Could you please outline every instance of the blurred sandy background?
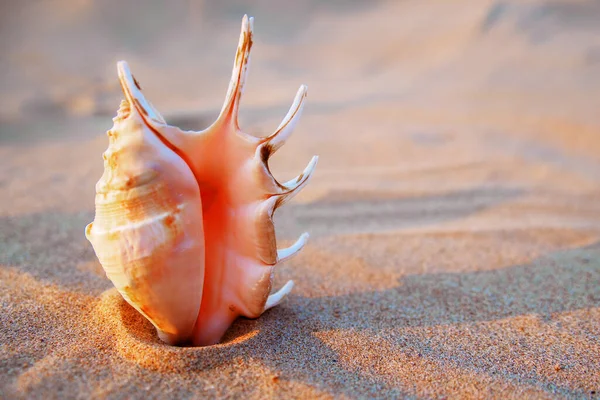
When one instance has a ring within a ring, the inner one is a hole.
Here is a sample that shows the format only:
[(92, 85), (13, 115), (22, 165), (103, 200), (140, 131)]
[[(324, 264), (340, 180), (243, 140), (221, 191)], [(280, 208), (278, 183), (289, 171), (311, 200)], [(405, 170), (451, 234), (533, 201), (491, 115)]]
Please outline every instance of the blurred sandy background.
[[(0, 398), (57, 398), (247, 397), (439, 398), (598, 398), (600, 387), (600, 1), (563, 0), (343, 1), (174, 1), (0, 1)], [(255, 43), (241, 110), (241, 126), (251, 133), (264, 136), (276, 128), (302, 82), (309, 86), (308, 102), (295, 134), (273, 160), (272, 171), (282, 180), (296, 176), (313, 154), (321, 155), (317, 172), (305, 191), (275, 216), (282, 246), (307, 229), (313, 238), (301, 255), (279, 267), (276, 286), (292, 278), (297, 284), (288, 300), (256, 321), (239, 320), (221, 345), (205, 349), (170, 348), (159, 343), (150, 326), (114, 293), (82, 232), (93, 217), (94, 185), (102, 173), (102, 153), (120, 98), (115, 61), (127, 59), (146, 95), (171, 123), (187, 129), (202, 129), (215, 119), (226, 93), (243, 13), (255, 16)]]

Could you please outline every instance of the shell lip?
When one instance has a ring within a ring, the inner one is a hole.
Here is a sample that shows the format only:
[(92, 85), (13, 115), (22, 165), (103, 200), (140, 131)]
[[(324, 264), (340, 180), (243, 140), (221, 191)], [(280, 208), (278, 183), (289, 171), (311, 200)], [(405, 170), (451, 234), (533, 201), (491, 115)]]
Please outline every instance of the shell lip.
[(138, 112), (144, 119), (150, 118), (155, 122), (161, 124), (166, 124), (165, 120), (149, 101), (145, 97), (142, 92), (141, 87), (131, 72), (128, 63), (125, 61), (118, 61), (117, 66), (119, 80), (124, 94), (127, 100)]

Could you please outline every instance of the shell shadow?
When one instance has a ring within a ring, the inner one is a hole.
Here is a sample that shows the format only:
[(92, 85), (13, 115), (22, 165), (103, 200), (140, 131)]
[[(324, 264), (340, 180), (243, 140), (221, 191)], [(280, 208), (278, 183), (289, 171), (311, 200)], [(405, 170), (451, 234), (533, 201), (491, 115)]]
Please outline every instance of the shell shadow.
[(251, 324), (236, 324), (220, 344), (206, 347), (184, 347), (170, 346), (160, 341), (152, 324), (127, 303), (123, 299), (117, 290), (113, 288), (104, 292), (93, 314), (98, 320), (98, 324), (107, 328), (113, 337), (116, 350), (122, 357), (148, 369), (166, 373), (181, 373), (192, 370), (202, 370), (216, 368), (242, 355), (245, 343), (252, 340), (258, 332)]
[[(95, 313), (98, 323), (106, 327), (113, 335), (115, 348), (120, 356), (146, 369), (163, 373), (183, 373), (192, 374), (196, 371), (215, 369), (227, 364), (233, 364), (237, 359), (250, 360), (263, 363), (277, 373), (280, 381), (289, 380), (292, 373), (296, 374), (301, 370), (304, 378), (300, 380), (315, 385), (314, 378), (318, 376), (317, 386), (324, 391), (331, 392), (331, 386), (342, 388), (352, 381), (373, 395), (382, 392), (400, 394), (398, 390), (375, 380), (345, 369), (338, 361), (338, 355), (313, 334), (319, 331), (319, 325), (309, 327), (304, 323), (296, 326), (301, 328), (299, 336), (297, 330), (290, 331), (287, 327), (296, 324), (301, 315), (290, 309), (282, 308), (274, 313), (272, 309), (255, 321), (240, 317), (226, 333), (221, 343), (216, 345), (203, 347), (179, 347), (166, 345), (159, 340), (155, 330), (151, 323), (124, 301), (116, 289), (110, 289), (103, 294)], [(304, 362), (306, 348), (311, 350), (314, 358), (312, 363)], [(320, 368), (325, 362), (327, 369), (325, 373)]]
[[(484, 321), (492, 321), (526, 315), (536, 315), (543, 320), (548, 320), (556, 313), (600, 307), (600, 241), (590, 246), (548, 254), (527, 264), (512, 266), (496, 270), (459, 273), (445, 273), (405, 276), (397, 287), (382, 291), (371, 291), (346, 295), (311, 298), (292, 296), (287, 303), (266, 313), (258, 322), (259, 333), (254, 341), (270, 351), (252, 348), (247, 351), (283, 376), (293, 376), (332, 394), (338, 394), (331, 387), (338, 387), (342, 393), (352, 397), (372, 394), (374, 390), (385, 390), (374, 397), (397, 395), (396, 388), (374, 380), (372, 375), (349, 371), (337, 363), (338, 354), (316, 337), (315, 332), (327, 331), (348, 332), (362, 332), (373, 338), (391, 338), (395, 349), (408, 353), (422, 353), (422, 343), (415, 342), (415, 335), (402, 335), (402, 328), (455, 326)], [(555, 382), (548, 382), (547, 377), (533, 374), (527, 377), (530, 383), (555, 396), (554, 390), (566, 396), (580, 396), (586, 393), (585, 388), (576, 388)], [(431, 361), (443, 362), (444, 354), (432, 352), (425, 356)], [(281, 354), (294, 354), (295, 362), (291, 363), (281, 359)], [(343, 389), (348, 379), (362, 384), (353, 388)], [(544, 349), (531, 349), (542, 354)], [(514, 376), (515, 382), (524, 377)], [(368, 390), (362, 394), (355, 390)]]
[[(549, 320), (557, 313), (600, 307), (600, 241), (590, 246), (547, 254), (527, 264), (486, 271), (409, 275), (401, 279), (398, 286), (382, 291), (369, 291), (344, 295), (313, 298), (291, 295), (287, 302), (267, 312), (257, 320), (238, 319), (227, 333), (222, 344), (200, 348), (181, 348), (166, 346), (159, 341), (151, 324), (124, 302), (114, 289), (105, 293), (99, 307), (112, 318), (109, 329), (115, 332), (117, 347), (120, 354), (146, 368), (189, 372), (215, 368), (240, 358), (260, 362), (276, 373), (281, 381), (290, 380), (302, 382), (332, 395), (345, 394), (351, 398), (367, 396), (372, 398), (409, 395), (369, 372), (351, 368), (340, 359), (340, 354), (317, 336), (328, 331), (365, 334), (374, 340), (391, 340), (394, 350), (410, 354), (422, 353), (422, 343), (415, 341), (415, 335), (401, 333), (404, 328), (437, 327), (444, 329), (484, 321), (495, 321), (511, 317), (536, 315), (542, 320)], [(527, 377), (512, 376), (513, 380), (526, 379), (540, 390), (570, 396), (579, 396), (585, 393), (585, 388), (576, 388), (564, 383), (549, 381), (547, 377), (531, 372)], [(422, 356), (430, 362), (442, 362), (444, 354), (430, 352)], [(477, 364), (463, 366), (477, 370)]]

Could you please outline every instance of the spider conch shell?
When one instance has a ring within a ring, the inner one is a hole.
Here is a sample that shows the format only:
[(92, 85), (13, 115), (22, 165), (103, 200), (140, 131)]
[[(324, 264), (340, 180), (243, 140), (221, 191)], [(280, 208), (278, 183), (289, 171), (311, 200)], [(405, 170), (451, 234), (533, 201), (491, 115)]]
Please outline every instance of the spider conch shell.
[(247, 71), (252, 39), (253, 18), (244, 17), (231, 80), (224, 105), (217, 120), (204, 131), (183, 131), (167, 124), (146, 98), (125, 62), (118, 62), (119, 79), (125, 96), (112, 129), (107, 132), (111, 142), (104, 156), (104, 173), (96, 187), (96, 213), (94, 221), (87, 226), (86, 233), (108, 277), (126, 300), (155, 325), (160, 339), (170, 344), (208, 345), (217, 343), (238, 315), (256, 319), (266, 310), (280, 303), (294, 286), (291, 280), (275, 293), (270, 295), (275, 265), (299, 252), (309, 238), (306, 232), (289, 248), (278, 250), (272, 218), (274, 211), (306, 185), (317, 163), (315, 155), (302, 174), (286, 183), (279, 183), (270, 172), (267, 160), (288, 138), (301, 113), (306, 95), (306, 86), (301, 86), (290, 110), (276, 131), (268, 137), (260, 138), (244, 133), (238, 126), (238, 109)]

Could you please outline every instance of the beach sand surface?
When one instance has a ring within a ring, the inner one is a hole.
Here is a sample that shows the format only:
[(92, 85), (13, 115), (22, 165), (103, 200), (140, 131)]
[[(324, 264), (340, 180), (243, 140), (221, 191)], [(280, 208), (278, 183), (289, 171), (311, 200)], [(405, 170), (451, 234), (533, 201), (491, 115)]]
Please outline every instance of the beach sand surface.
[[(489, 399), (596, 398), (600, 396), (600, 2), (579, 0), (327, 1), (191, 1), (169, 2), (58, 0), (39, 2), (1, 2), (0, 23), (0, 327), (0, 398), (97, 398), (484, 398)], [(198, 131), (213, 122), (224, 99), (243, 13), (255, 16), (255, 35), (250, 72), (242, 101), (240, 121), (243, 130), (262, 137), (278, 127), (300, 83), (309, 85), (308, 103), (294, 135), (272, 160), (271, 169), (282, 182), (297, 175), (315, 153), (321, 157), (312, 182), (290, 204), (278, 210), (275, 217), (280, 248), (307, 230), (312, 238), (301, 254), (276, 268), (275, 288), (292, 279), (296, 287), (285, 301), (256, 320), (238, 319), (219, 345), (201, 348), (171, 347), (159, 341), (151, 324), (124, 302), (105, 275), (83, 231), (94, 215), (94, 187), (103, 170), (102, 153), (121, 97), (115, 62), (127, 60), (148, 97), (170, 123)]]

